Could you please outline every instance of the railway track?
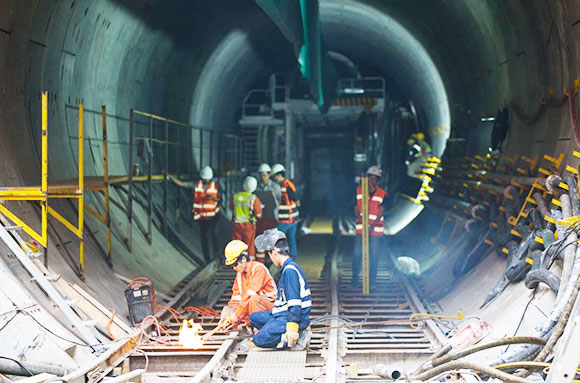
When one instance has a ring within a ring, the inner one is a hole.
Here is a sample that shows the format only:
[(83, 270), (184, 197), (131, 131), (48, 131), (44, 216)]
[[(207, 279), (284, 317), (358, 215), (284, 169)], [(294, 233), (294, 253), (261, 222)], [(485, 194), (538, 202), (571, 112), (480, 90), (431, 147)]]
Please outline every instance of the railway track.
[[(441, 346), (437, 338), (429, 328), (411, 329), (408, 324), (384, 325), (356, 325), (356, 323), (406, 319), (413, 313), (424, 309), (405, 281), (381, 268), (375, 288), (376, 292), (363, 296), (358, 288), (351, 287), (350, 257), (337, 253), (324, 267), (318, 280), (309, 281), (312, 294), (313, 308), (311, 313), (313, 336), (303, 366), (305, 379), (328, 382), (373, 382), (386, 380), (373, 375), (373, 367), (378, 363), (396, 364), (409, 372)], [(185, 349), (178, 344), (179, 324), (172, 320), (165, 321), (170, 337), (164, 344), (151, 341), (141, 345), (139, 349), (131, 353), (125, 362), (126, 372), (147, 367), (140, 380), (145, 383), (217, 382), (234, 379), (245, 365), (248, 354), (240, 339), (232, 339), (232, 333), (217, 332), (199, 350)], [(179, 310), (186, 304), (203, 302), (219, 312), (229, 299), (234, 271), (213, 265), (209, 270), (211, 277), (196, 282), (193, 274), (179, 284), (170, 295), (170, 300), (166, 302)], [(195, 315), (195, 320), (203, 326), (202, 336), (213, 330), (218, 324), (215, 317)], [(275, 382), (275, 377), (264, 376), (253, 381), (260, 381), (263, 377)], [(275, 350), (262, 353), (264, 359)], [(345, 325), (352, 327), (336, 328)]]

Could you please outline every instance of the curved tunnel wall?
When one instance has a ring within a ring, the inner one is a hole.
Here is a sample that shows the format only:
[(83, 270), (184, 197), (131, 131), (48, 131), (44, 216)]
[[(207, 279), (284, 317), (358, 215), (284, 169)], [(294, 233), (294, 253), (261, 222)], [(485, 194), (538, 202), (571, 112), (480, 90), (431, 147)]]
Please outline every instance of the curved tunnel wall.
[[(132, 106), (215, 129), (235, 130), (237, 113), (245, 92), (267, 72), (291, 70), (295, 64), (294, 54), (277, 29), (252, 1), (222, 2), (89, 0), (37, 1), (2, 0), (0, 6), (0, 156), (5, 170), (0, 175), (0, 184), (38, 183), (39, 93), (45, 89), (50, 91), (50, 179), (72, 178), (76, 171), (76, 112), (69, 106), (83, 100), (87, 109), (96, 110), (106, 103), (110, 114), (126, 118)], [(579, 63), (580, 4), (534, 0), (528, 3), (469, 0), (449, 2), (418, 1), (412, 2), (387, 2), (375, 0), (327, 0), (320, 5), (323, 25), (331, 49), (346, 53), (353, 62), (361, 60), (381, 61), (381, 66), (401, 81), (397, 85), (431, 112), (430, 124), (444, 123), (448, 117), (442, 100), (448, 98), (452, 121), (465, 114), (467, 123), (452, 125), (455, 130), (472, 133), (471, 151), (483, 152), (489, 145), (489, 129), (477, 120), (516, 98), (526, 110), (533, 111), (549, 88), (559, 89), (572, 83)], [(525, 125), (513, 116), (508, 147), (509, 152), (553, 153), (572, 147), (568, 115), (560, 110), (550, 110), (537, 124)], [(100, 120), (89, 113), (86, 124), (86, 165), (88, 175), (101, 171)], [(111, 173), (126, 173), (123, 143), (126, 139), (127, 121), (110, 119)], [(436, 150), (441, 151), (444, 139), (434, 137)], [(433, 63), (442, 78), (433, 75)]]

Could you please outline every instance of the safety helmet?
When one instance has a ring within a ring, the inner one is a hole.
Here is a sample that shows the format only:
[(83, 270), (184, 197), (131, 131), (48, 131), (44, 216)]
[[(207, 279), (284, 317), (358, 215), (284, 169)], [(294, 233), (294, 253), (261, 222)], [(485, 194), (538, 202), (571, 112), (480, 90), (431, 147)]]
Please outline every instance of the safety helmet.
[(286, 170), (285, 167), (281, 164), (277, 163), (272, 166), (271, 171), (272, 174), (276, 174), (287, 171)]
[(409, 138), (407, 141), (407, 146), (412, 146), (415, 142), (416, 141), (412, 138)]
[(213, 171), (211, 167), (210, 166), (206, 166), (201, 169), (200, 174), (202, 180), (211, 180), (213, 177)]
[(224, 262), (226, 266), (230, 266), (237, 262), (238, 258), (245, 252), (249, 249), (247, 244), (240, 240), (232, 240), (226, 245), (224, 253), (225, 257), (225, 262)]
[(372, 175), (381, 178), (382, 176), (382, 172), (380, 168), (378, 166), (374, 165), (370, 167), (369, 168), (367, 171), (367, 175)]
[(419, 131), (416, 135), (417, 139), (420, 140), (424, 140), (425, 138), (425, 137), (424, 133), (420, 132)]
[(259, 166), (258, 171), (258, 173), (269, 173), (271, 172), (271, 168), (267, 163), (263, 163)]
[(249, 176), (247, 177), (246, 177), (244, 181), (243, 186), (244, 191), (251, 193), (252, 193), (256, 190), (257, 186), (257, 181), (255, 177)]
[(289, 247), (287, 246), (280, 248), (276, 247), (276, 243), (281, 239), (286, 239), (286, 235), (281, 231), (276, 228), (266, 230), (263, 234), (256, 237), (254, 243), (257, 250), (262, 251), (266, 251), (275, 250), (280, 252), (283, 251), (289, 252)]

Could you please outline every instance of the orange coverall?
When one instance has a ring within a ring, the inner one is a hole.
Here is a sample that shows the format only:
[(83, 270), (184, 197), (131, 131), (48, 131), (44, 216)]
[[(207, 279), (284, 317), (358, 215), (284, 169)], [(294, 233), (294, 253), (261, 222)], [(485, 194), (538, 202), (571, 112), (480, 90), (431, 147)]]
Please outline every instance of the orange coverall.
[(234, 281), (232, 288), (232, 295), (227, 306), (236, 306), (235, 314), (240, 322), (249, 323), (249, 315), (255, 312), (262, 311), (271, 311), (274, 305), (274, 302), (277, 296), (277, 289), (276, 284), (265, 265), (256, 261), (249, 261), (248, 272), (238, 272)]

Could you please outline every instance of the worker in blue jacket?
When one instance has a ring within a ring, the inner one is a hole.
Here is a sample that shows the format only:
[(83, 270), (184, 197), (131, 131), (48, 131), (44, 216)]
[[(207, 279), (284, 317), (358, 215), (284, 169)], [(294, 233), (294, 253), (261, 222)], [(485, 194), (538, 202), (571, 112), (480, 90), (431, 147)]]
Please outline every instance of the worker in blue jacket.
[(290, 348), (294, 350), (304, 350), (308, 345), (312, 334), (310, 330), (311, 293), (303, 269), (290, 258), (290, 250), (286, 236), (282, 231), (275, 228), (266, 231), (255, 239), (256, 250), (266, 252), (275, 266), (281, 268), (277, 285), (277, 298), (271, 312), (255, 312), (250, 317), (251, 324), (260, 331), (253, 338), (253, 342), (256, 346), (264, 348)]

